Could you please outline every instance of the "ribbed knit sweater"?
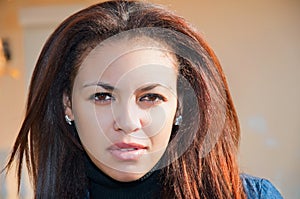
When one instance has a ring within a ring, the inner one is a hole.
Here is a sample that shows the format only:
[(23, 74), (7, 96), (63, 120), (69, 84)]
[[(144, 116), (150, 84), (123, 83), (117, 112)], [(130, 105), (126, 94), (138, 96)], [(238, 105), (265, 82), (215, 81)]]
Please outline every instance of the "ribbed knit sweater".
[(105, 174), (100, 170), (89, 160), (87, 163), (87, 175), (89, 179), (89, 198), (95, 199), (93, 198), (124, 199), (149, 199), (160, 198), (159, 195), (161, 188), (159, 181), (159, 171), (152, 171), (146, 174), (145, 176), (138, 180), (130, 182), (120, 182), (113, 179)]

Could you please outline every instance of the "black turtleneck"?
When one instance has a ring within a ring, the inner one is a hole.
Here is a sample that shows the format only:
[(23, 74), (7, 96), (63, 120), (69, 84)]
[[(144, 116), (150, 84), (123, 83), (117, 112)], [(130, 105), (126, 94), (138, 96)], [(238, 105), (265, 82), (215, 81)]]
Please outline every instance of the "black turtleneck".
[(91, 199), (98, 198), (121, 199), (149, 199), (160, 198), (159, 195), (161, 188), (159, 181), (159, 171), (152, 171), (146, 174), (145, 176), (138, 180), (130, 182), (120, 182), (113, 179), (105, 174), (100, 170), (90, 161), (90, 160), (86, 161), (87, 174), (89, 181), (89, 195)]

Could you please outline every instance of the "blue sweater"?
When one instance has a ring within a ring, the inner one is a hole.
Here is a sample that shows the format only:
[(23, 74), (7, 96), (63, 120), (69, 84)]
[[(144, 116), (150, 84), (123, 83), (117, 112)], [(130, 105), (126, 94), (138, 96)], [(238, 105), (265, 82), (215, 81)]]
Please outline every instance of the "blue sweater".
[(249, 199), (283, 199), (283, 198), (279, 192), (273, 185), (271, 182), (265, 179), (260, 178), (252, 176), (246, 174), (242, 174), (241, 177), (243, 183), (244, 189), (246, 194)]

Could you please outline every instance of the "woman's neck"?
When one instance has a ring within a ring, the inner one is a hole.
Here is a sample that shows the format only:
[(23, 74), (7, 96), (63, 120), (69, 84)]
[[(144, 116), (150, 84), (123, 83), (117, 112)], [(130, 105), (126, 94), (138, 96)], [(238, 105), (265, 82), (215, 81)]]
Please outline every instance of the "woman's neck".
[(141, 199), (159, 198), (159, 194), (161, 190), (161, 186), (159, 182), (160, 180), (160, 171), (153, 169), (145, 175), (140, 179), (135, 181), (129, 182), (120, 182), (111, 178), (96, 167), (90, 160), (86, 161), (87, 174), (89, 181), (89, 192), (90, 198), (108, 198), (112, 199), (117, 198), (132, 199), (137, 198)]

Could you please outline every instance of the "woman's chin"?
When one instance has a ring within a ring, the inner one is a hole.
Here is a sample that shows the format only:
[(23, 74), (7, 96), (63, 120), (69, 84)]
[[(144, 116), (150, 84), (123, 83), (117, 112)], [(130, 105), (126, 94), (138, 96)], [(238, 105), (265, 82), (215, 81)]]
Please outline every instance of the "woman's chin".
[(153, 158), (153, 157), (149, 158), (149, 156), (143, 156), (139, 159), (137, 160), (123, 161), (117, 160), (116, 161), (114, 157), (112, 157), (108, 159), (103, 159), (101, 160), (96, 158), (92, 154), (87, 151), (87, 153), (90, 158), (95, 165), (104, 173), (111, 178), (117, 181), (124, 182), (128, 182), (135, 181), (141, 178), (145, 175), (150, 171), (151, 171), (157, 162), (161, 155), (158, 157)]

